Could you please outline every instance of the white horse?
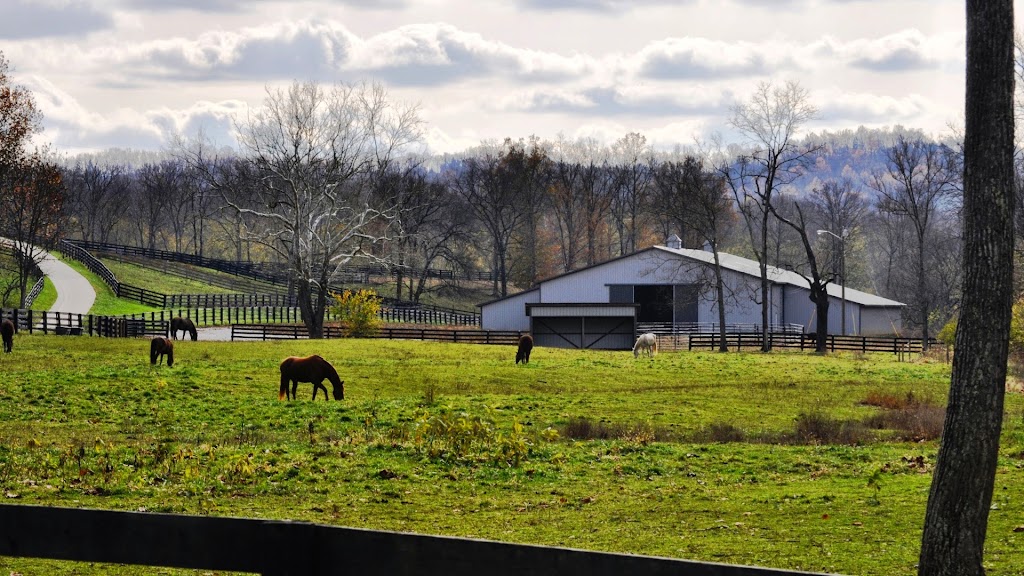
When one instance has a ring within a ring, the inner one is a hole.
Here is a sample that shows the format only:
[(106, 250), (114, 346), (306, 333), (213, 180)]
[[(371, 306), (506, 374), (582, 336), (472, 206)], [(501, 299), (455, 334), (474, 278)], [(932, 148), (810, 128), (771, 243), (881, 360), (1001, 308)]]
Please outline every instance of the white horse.
[(645, 333), (638, 338), (633, 348), (634, 357), (638, 358), (641, 353), (646, 353), (648, 357), (652, 358), (657, 352), (657, 336), (653, 333)]

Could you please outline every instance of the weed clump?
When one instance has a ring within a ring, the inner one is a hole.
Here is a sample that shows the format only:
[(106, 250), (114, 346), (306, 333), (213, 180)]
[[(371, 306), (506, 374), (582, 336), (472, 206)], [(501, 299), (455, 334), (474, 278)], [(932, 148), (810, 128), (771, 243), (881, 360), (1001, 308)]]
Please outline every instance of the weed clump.
[(945, 415), (945, 409), (928, 399), (916, 397), (911, 391), (904, 395), (899, 395), (871, 392), (862, 404), (883, 408), (882, 412), (865, 419), (865, 425), (874, 429), (896, 430), (899, 439), (917, 442), (941, 438)]
[(794, 443), (805, 444), (828, 444), (861, 445), (869, 442), (873, 439), (863, 422), (835, 420), (817, 412), (808, 414), (802, 413), (797, 417), (795, 426)]
[(647, 422), (631, 424), (613, 423), (602, 421), (594, 421), (585, 417), (578, 417), (570, 420), (562, 427), (561, 435), (570, 439), (583, 440), (601, 439), (606, 440), (624, 440), (644, 445), (659, 441), (667, 441), (672, 439), (671, 433), (663, 427), (657, 427)]

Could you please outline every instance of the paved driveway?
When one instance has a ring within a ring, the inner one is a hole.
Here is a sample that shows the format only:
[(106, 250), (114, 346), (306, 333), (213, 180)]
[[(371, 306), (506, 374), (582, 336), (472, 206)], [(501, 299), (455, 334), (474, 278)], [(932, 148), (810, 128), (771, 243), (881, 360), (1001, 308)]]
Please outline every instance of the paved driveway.
[(58, 295), (56, 300), (49, 310), (53, 312), (61, 312), (79, 314), (87, 314), (95, 301), (96, 294), (92, 286), (87, 279), (67, 264), (57, 259), (50, 253), (46, 253), (38, 266), (55, 286)]
[[(50, 253), (36, 247), (32, 247), (33, 254), (42, 255), (38, 266), (54, 285), (57, 292), (57, 299), (49, 311), (77, 314), (87, 314), (96, 298), (96, 293), (87, 279), (65, 263), (60, 261)], [(0, 238), (0, 242), (9, 246), (13, 244), (11, 240), (4, 238)]]

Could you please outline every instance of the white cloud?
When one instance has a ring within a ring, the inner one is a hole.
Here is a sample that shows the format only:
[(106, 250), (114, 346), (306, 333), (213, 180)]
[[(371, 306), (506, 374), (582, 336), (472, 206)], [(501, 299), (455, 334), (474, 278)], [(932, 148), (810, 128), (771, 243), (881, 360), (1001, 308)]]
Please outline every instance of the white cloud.
[[(792, 0), (781, 6), (761, 0), (688, 1), (626, 0), (497, 0), (467, 5), (448, 0), (378, 3), (367, 0), (308, 0), (304, 2), (219, 0), (172, 0), (154, 7), (155, 0), (120, 0), (117, 10), (76, 0), (46, 0), (50, 10), (59, 3), (101, 16), (100, 24), (85, 24), (84, 32), (106, 26), (110, 33), (11, 42), (2, 49), (16, 72), (33, 79), (44, 108), (44, 124), (60, 146), (97, 147), (123, 138), (121, 145), (160, 146), (167, 130), (190, 131), (201, 124), (228, 138), (230, 112), (262, 101), (265, 87), (300, 80), (334, 82), (383, 81), (396, 99), (420, 103), (430, 147), (444, 151), (468, 142), (540, 134), (616, 134), (642, 130), (658, 141), (675, 133), (689, 141), (692, 132), (725, 122), (731, 104), (748, 96), (759, 81), (795, 79), (810, 90), (823, 113), (822, 126), (841, 130), (865, 123), (898, 123), (938, 131), (962, 106), (963, 34), (945, 2), (935, 8), (944, 18), (911, 22), (927, 4), (919, 0), (887, 3), (884, 23), (863, 14), (870, 1)], [(18, 0), (17, 10), (30, 6)]]
[(85, 2), (77, 0), (8, 0), (4, 4), (2, 18), (0, 18), (0, 39), (21, 40), (51, 37), (64, 37), (83, 36), (96, 31), (110, 28), (115, 23), (111, 15), (97, 9)]

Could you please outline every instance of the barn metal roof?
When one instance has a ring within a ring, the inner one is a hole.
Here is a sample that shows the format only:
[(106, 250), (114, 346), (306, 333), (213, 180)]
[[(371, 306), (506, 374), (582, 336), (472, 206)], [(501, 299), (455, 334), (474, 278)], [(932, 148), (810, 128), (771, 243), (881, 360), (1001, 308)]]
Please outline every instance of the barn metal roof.
[[(657, 250), (710, 265), (714, 264), (713, 252), (702, 250), (679, 248), (670, 248), (665, 246), (655, 245), (630, 254), (614, 258), (582, 268), (541, 280), (540, 284), (612, 262), (623, 259), (636, 257), (652, 250)], [(719, 251), (720, 262), (723, 268), (760, 279), (760, 270), (758, 261)], [(845, 293), (846, 301), (861, 305), (876, 307), (904, 307), (904, 303), (847, 287)], [(768, 265), (767, 269), (769, 281), (776, 284), (785, 284), (809, 290), (810, 284), (808, 279), (798, 273)], [(539, 287), (534, 287), (528, 290), (479, 304), (480, 307), (522, 295), (539, 289)], [(834, 283), (828, 283), (827, 288), (828, 294), (836, 298), (842, 298), (842, 286)]]
[[(758, 261), (722, 252), (719, 252), (719, 260), (723, 268), (755, 277), (760, 278), (760, 270)], [(882, 307), (903, 307), (903, 303), (847, 287), (845, 291), (845, 296), (847, 301), (867, 306)], [(809, 290), (810, 284), (807, 278), (796, 272), (768, 265), (767, 270), (769, 281), (778, 284), (786, 284)], [(676, 249), (663, 246), (656, 246), (652, 248), (713, 265), (714, 261), (714, 254), (708, 251), (682, 248)], [(836, 298), (842, 298), (842, 286), (834, 283), (829, 283), (826, 288), (829, 295)]]

